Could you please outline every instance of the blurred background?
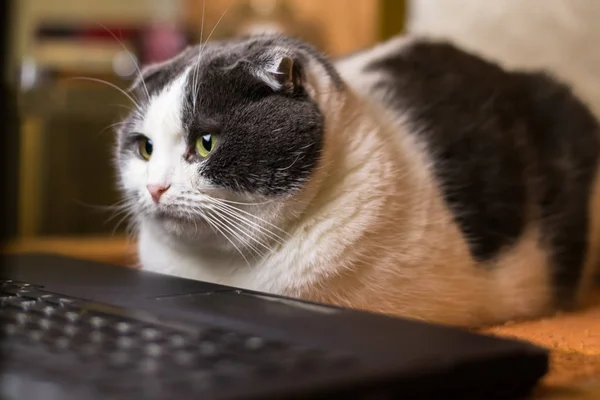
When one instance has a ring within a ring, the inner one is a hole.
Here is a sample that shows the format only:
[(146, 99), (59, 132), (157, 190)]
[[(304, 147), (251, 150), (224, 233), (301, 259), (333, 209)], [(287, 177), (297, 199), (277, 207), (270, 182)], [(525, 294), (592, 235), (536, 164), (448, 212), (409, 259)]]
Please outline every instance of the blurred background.
[(11, 251), (34, 250), (54, 251), (123, 264), (134, 263), (132, 248), (125, 235), (126, 221), (108, 207), (119, 201), (112, 164), (113, 124), (117, 123), (130, 105), (126, 97), (113, 87), (126, 88), (135, 76), (135, 65), (161, 61), (173, 56), (188, 44), (257, 32), (278, 31), (301, 37), (333, 57), (356, 51), (397, 34), (414, 33), (443, 38), (509, 67), (544, 68), (567, 80), (600, 117), (600, 25), (600, 2), (595, 0), (263, 0), (2, 0), (2, 30), (3, 105), (6, 116), (3, 122), (3, 226), (2, 249)]

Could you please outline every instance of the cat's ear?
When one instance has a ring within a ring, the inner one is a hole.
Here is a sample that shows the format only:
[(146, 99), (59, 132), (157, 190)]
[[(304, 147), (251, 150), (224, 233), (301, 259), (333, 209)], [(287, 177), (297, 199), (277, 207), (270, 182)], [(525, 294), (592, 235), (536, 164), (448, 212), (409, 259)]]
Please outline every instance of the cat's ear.
[(152, 79), (158, 76), (161, 70), (163, 70), (165, 66), (161, 63), (153, 64), (141, 67), (135, 77), (132, 83), (128, 89), (130, 92), (135, 91), (142, 87), (143, 85), (147, 85), (151, 83)]
[(264, 76), (263, 75), (265, 81), (273, 90), (278, 91), (293, 92), (300, 88), (303, 84), (302, 73), (302, 69), (297, 59), (289, 55), (279, 55), (274, 59), (266, 69)]
[(135, 78), (127, 90), (131, 93), (138, 93), (144, 98), (166, 82), (168, 68), (172, 61), (170, 60), (164, 62), (151, 64), (141, 67), (137, 71)]
[(295, 68), (295, 63), (293, 58), (288, 56), (282, 56), (277, 62), (277, 66), (276, 71), (272, 72), (272, 76), (274, 77), (284, 90), (292, 90), (301, 84), (300, 79), (299, 72), (297, 68)]
[(165, 61), (151, 64), (141, 67), (136, 76), (133, 82), (128, 89), (131, 92), (140, 91), (152, 93), (156, 89), (161, 87), (168, 83), (172, 77), (187, 67), (189, 62), (194, 56), (193, 47), (188, 47), (176, 56)]

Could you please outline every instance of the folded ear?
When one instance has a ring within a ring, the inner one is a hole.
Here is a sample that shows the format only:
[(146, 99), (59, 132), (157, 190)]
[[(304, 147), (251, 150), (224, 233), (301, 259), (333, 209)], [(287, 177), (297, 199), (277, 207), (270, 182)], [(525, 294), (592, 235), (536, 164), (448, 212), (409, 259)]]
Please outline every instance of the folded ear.
[(278, 55), (270, 62), (268, 64), (265, 72), (259, 74), (263, 79), (273, 90), (278, 91), (293, 92), (300, 88), (303, 84), (301, 63), (297, 59), (289, 55)]
[(131, 91), (135, 91), (141, 88), (145, 85), (147, 86), (152, 84), (152, 79), (157, 77), (164, 68), (166, 66), (167, 62), (163, 63), (157, 63), (144, 66), (140, 67), (139, 71), (136, 75), (132, 83), (127, 90)]
[(285, 56), (279, 60), (276, 72), (272, 73), (275, 78), (280, 85), (286, 90), (293, 90), (295, 86), (299, 86), (301, 82), (300, 83), (300, 79), (299, 73), (295, 67), (294, 61), (291, 57)]
[(163, 87), (188, 66), (194, 56), (194, 51), (193, 47), (188, 47), (176, 56), (168, 60), (161, 62), (152, 64), (142, 67), (135, 79), (128, 89), (131, 92), (139, 92), (142, 96), (146, 96), (146, 90), (150, 96), (155, 92)]

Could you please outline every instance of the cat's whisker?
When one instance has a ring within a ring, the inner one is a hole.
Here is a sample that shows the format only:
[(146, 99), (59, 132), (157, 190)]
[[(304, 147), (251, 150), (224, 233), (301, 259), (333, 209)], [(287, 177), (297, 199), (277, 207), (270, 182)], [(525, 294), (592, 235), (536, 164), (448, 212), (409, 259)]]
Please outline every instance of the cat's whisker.
[[(111, 233), (111, 236), (114, 236), (116, 232), (124, 222), (128, 219), (133, 215), (134, 215), (133, 211), (132, 211), (124, 214), (123, 216), (117, 223), (113, 229)], [(111, 220), (112, 220), (112, 218), (107, 221), (107, 222)]]
[(272, 240), (276, 241), (278, 244), (283, 245), (285, 241), (285, 239), (273, 232), (259, 224), (250, 220), (242, 215), (239, 214), (229, 209), (221, 207), (220, 205), (212, 205), (219, 211), (226, 214), (240, 222), (241, 222), (253, 229), (263, 233), (267, 235)]
[(253, 218), (275, 229), (284, 235), (289, 236), (289, 234), (277, 226), (251, 213), (241, 209), (225, 203), (220, 201), (222, 200), (206, 196), (206, 199), (211, 202), (222, 206), (231, 210), (234, 212), (238, 212)]
[[(193, 99), (193, 107), (195, 108), (196, 106), (197, 96), (196, 94), (199, 89), (197, 86), (198, 84), (198, 71), (195, 71), (193, 75), (192, 83), (194, 92), (195, 93)], [(200, 42), (202, 45), (205, 17), (205, 0), (203, 0), (202, 5), (201, 27), (200, 34)], [(202, 54), (202, 46), (197, 59), (198, 63)]]
[(232, 5), (233, 1), (231, 0), (230, 1), (228, 5), (216, 23), (213, 27), (206, 40), (204, 43), (204, 47), (210, 40), (210, 39), (224, 17), (229, 10)]
[(126, 121), (120, 121), (122, 122), (117, 122), (109, 125), (101, 130), (98, 134), (97, 136), (99, 136), (107, 130), (114, 128), (118, 126), (126, 125), (130, 122)]
[(120, 104), (111, 104), (110, 106), (114, 107), (118, 107), (123, 108), (130, 112), (134, 113), (138, 111), (138, 110), (126, 105)]
[(251, 220), (238, 212), (234, 209), (230, 209), (226, 208), (221, 205), (212, 205), (217, 209), (225, 213), (234, 218), (238, 221), (243, 223), (251, 228), (252, 228), (269, 236), (273, 240), (282, 245), (285, 241), (285, 238), (270, 230), (261, 224)]
[(83, 206), (97, 210), (102, 211), (113, 211), (112, 215), (105, 220), (105, 224), (109, 223), (116, 218), (121, 216), (121, 219), (116, 225), (111, 233), (113, 236), (119, 228), (122, 223), (127, 219), (131, 217), (135, 214), (135, 204), (131, 203), (126, 199), (111, 205), (94, 205), (83, 202), (79, 200), (75, 200), (75, 202)]
[[(240, 225), (237, 221), (233, 220), (225, 214), (222, 214), (217, 211), (216, 214), (228, 223), (231, 227), (235, 228), (242, 234), (247, 237), (250, 242), (254, 242), (268, 251), (272, 253), (272, 247), (266, 244), (255, 235), (252, 235), (252, 232), (247, 228)], [(259, 252), (261, 250), (256, 249), (257, 254), (261, 256), (265, 253)], [(254, 248), (256, 246), (251, 246)]]
[(124, 90), (118, 86), (110, 82), (101, 79), (89, 77), (70, 77), (64, 79), (69, 80), (85, 80), (98, 83), (104, 84), (116, 90), (117, 90), (125, 96), (135, 105), (138, 112), (142, 113), (142, 108), (138, 102), (128, 93)]
[[(201, 45), (200, 51), (199, 52), (198, 59), (199, 61), (201, 57), (207, 44), (218, 26), (228, 11), (232, 4), (232, 0), (230, 0), (229, 4), (213, 27), (206, 40)], [(196, 104), (197, 97), (198, 93), (197, 87), (194, 87), (194, 104)], [(196, 75), (198, 75), (199, 71), (197, 68)], [(204, 11), (203, 13), (203, 18), (204, 16)], [(203, 6), (204, 8), (204, 4), (203, 2)]]
[(230, 204), (240, 205), (251, 206), (261, 205), (273, 203), (273, 202), (278, 201), (275, 199), (267, 200), (263, 202), (250, 203), (246, 202), (240, 202), (223, 199), (219, 199), (219, 201)]
[(246, 257), (236, 244), (232, 241), (226, 233), (224, 233), (222, 229), (218, 226), (217, 222), (212, 219), (211, 218), (208, 214), (202, 214), (203, 217), (208, 224), (212, 226), (227, 240), (228, 240), (231, 245), (235, 248), (245, 261), (250, 268), (252, 266)]
[[(243, 227), (220, 212), (216, 209), (212, 209), (212, 216), (220, 218), (219, 221), (225, 226), (229, 228), (237, 230), (239, 234), (243, 235), (246, 239), (240, 236), (228, 229), (231, 234), (235, 235), (238, 240), (243, 243), (257, 253), (257, 254), (262, 255), (256, 247), (252, 245), (252, 241), (256, 242), (267, 249), (271, 249), (267, 245), (262, 242), (255, 237), (253, 237), (248, 229)], [(208, 214), (203, 209), (196, 207), (192, 209), (195, 213), (202, 215)]]
[(129, 198), (125, 198), (120, 202), (114, 203), (114, 210), (113, 214), (106, 221), (107, 223), (111, 221), (120, 216), (122, 216), (121, 220), (117, 223), (113, 231), (113, 234), (120, 226), (124, 221), (128, 219), (132, 219), (138, 214), (138, 210), (139, 204), (135, 199)]
[(136, 219), (132, 219), (128, 225), (125, 230), (125, 234), (127, 237), (135, 240), (136, 236), (137, 236), (137, 232), (139, 228), (139, 223)]
[(106, 221), (106, 223), (110, 222), (116, 218), (120, 216), (124, 216), (126, 218), (133, 216), (135, 213), (135, 209), (133, 205), (128, 207), (127, 207), (120, 210), (116, 210), (113, 214), (113, 215), (109, 217)]
[[(214, 213), (213, 217), (218, 218), (222, 224), (223, 228), (229, 232), (241, 243), (247, 248), (259, 256), (263, 255), (257, 247), (252, 244), (252, 238), (238, 226), (233, 224), (222, 215), (218, 213)], [(237, 228), (237, 233), (236, 231), (234, 228)]]
[(86, 207), (102, 210), (110, 210), (121, 209), (125, 204), (126, 206), (128, 202), (127, 198), (110, 205), (100, 205), (87, 203), (83, 201), (76, 199), (72, 200), (79, 205)]
[(136, 71), (144, 89), (148, 100), (150, 100), (150, 95), (144, 80), (140, 69), (137, 61), (131, 52), (127, 48), (121, 40), (109, 29), (104, 25), (98, 22), (95, 22), (102, 27), (120, 44), (123, 49), (128, 55), (131, 61), (135, 67)]

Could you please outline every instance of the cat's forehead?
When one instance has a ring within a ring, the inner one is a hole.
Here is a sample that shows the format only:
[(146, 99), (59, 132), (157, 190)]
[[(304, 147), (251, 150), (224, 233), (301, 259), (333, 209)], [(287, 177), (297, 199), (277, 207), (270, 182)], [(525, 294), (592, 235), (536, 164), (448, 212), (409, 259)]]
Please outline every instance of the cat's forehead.
[(182, 100), (185, 93), (185, 86), (186, 76), (182, 74), (169, 84), (149, 101), (142, 123), (142, 131), (148, 134), (155, 133), (160, 133), (160, 137), (169, 137), (173, 140), (182, 135), (182, 127), (184, 122), (182, 118), (183, 114), (182, 109), (185, 103)]
[(261, 68), (263, 63), (268, 62), (268, 49), (280, 43), (276, 41), (252, 40), (241, 40), (237, 41), (215, 42), (190, 48), (150, 73), (144, 85), (151, 90), (151, 95), (146, 105), (142, 121), (142, 130), (178, 133), (202, 128), (196, 126), (200, 120), (204, 123), (213, 122), (216, 127), (223, 122), (217, 119), (245, 108), (250, 101), (270, 89), (252, 72)]
[(277, 57), (283, 54), (294, 57), (295, 61), (304, 64), (309, 60), (321, 65), (337, 87), (342, 87), (341, 80), (331, 64), (318, 52), (310, 46), (296, 39), (277, 35), (264, 35), (220, 41), (214, 41), (189, 47), (173, 58), (162, 63), (151, 65), (144, 69), (143, 79), (139, 79), (132, 87), (140, 93), (147, 90), (152, 96), (165, 89), (184, 74), (190, 75), (189, 84), (195, 85), (194, 89), (203, 84), (227, 86), (225, 81), (232, 81), (238, 84), (237, 89), (242, 84), (255, 84), (256, 71), (270, 66)]
[[(261, 47), (242, 42), (217, 42), (188, 48), (177, 56), (163, 63), (152, 65), (146, 68), (141, 79), (134, 84), (133, 90), (137, 92), (139, 98), (147, 100), (148, 105), (160, 100), (167, 92), (171, 91), (174, 85), (179, 86), (183, 85), (185, 90), (178, 92), (186, 98), (194, 97), (194, 104), (212, 95), (219, 96), (224, 90), (230, 96), (236, 91), (256, 82), (250, 70), (260, 68), (265, 61), (261, 53)], [(198, 92), (203, 92), (203, 96), (199, 99)]]

